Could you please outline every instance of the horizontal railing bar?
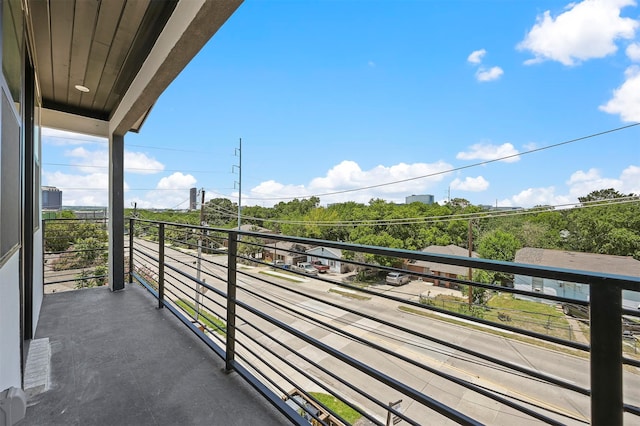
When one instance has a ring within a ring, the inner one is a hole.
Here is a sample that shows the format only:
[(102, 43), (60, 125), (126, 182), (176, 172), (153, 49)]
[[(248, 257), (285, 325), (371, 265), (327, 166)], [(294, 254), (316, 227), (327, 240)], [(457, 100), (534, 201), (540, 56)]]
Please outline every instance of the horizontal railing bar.
[[(376, 265), (375, 269), (383, 271), (392, 271), (401, 272), (413, 276), (436, 280), (441, 280), (467, 286), (484, 288), (489, 290), (522, 295), (528, 297), (553, 301), (563, 303), (568, 303), (576, 305), (585, 306), (589, 305), (589, 301), (583, 301), (555, 295), (542, 293), (533, 293), (529, 291), (515, 288), (477, 282), (462, 278), (450, 277), (419, 272), (406, 269), (389, 267)], [(368, 290), (357, 287), (350, 286), (340, 282), (336, 282), (320, 276), (314, 278), (327, 282), (335, 283), (341, 286), (345, 286), (349, 288), (355, 288), (359, 291), (367, 292)], [(351, 265), (372, 267), (368, 263), (341, 260), (341, 262)], [(273, 266), (269, 262), (261, 261), (256, 259), (245, 257), (240, 257), (267, 266)], [(286, 271), (303, 276), (308, 276), (302, 272), (291, 270)], [(304, 252), (284, 250), (278, 250), (302, 255)], [(585, 348), (578, 348), (576, 349), (587, 350), (586, 346)], [(375, 291), (370, 294), (377, 294)], [(322, 257), (315, 255), (314, 253), (314, 257)]]
[(623, 357), (622, 360), (623, 364), (632, 366), (640, 368), (640, 360), (636, 359), (626, 358), (628, 357)]
[[(273, 405), (293, 423), (300, 426), (304, 426), (309, 424), (303, 418), (296, 413), (279, 398), (275, 398), (273, 393), (262, 383), (255, 378), (248, 370), (241, 365), (234, 365), (234, 371), (236, 372)], [(165, 300), (165, 307), (195, 334), (212, 350), (222, 359), (226, 359), (224, 350), (220, 348), (198, 328), (180, 314), (170, 301)], [(159, 294), (145, 282), (146, 281), (136, 274), (132, 272), (135, 278), (157, 299)]]
[[(319, 370), (323, 373), (336, 380), (380, 407), (386, 410), (388, 409), (388, 404), (369, 394), (366, 391), (359, 388), (349, 382), (343, 377), (316, 363), (306, 356), (297, 351), (282, 341), (282, 339), (276, 339), (245, 318), (239, 316), (245, 323), (248, 327), (252, 328), (275, 343), (279, 345), (296, 356)], [(273, 352), (267, 345), (259, 345), (266, 350)], [(285, 362), (285, 359), (274, 353), (273, 355)], [(257, 343), (257, 339), (251, 339), (249, 335), (243, 332), (244, 335)], [(371, 417), (367, 415), (368, 419), (374, 421)]]
[[(207, 239), (212, 242), (202, 249), (211, 255), (223, 254), (234, 255), (233, 261), (245, 261), (255, 266), (273, 266), (260, 258), (255, 258), (209, 247), (229, 239), (230, 234), (236, 239), (238, 235), (255, 237), (256, 241), (247, 240), (238, 242), (250, 246), (308, 257), (308, 253), (280, 248), (262, 241), (267, 240), (314, 245), (409, 260), (421, 260), (443, 264), (552, 279), (598, 287), (603, 285), (622, 290), (640, 291), (640, 278), (613, 274), (607, 274), (560, 268), (552, 268), (536, 265), (519, 264), (478, 258), (472, 258), (381, 247), (361, 246), (356, 244), (271, 234), (267, 235), (257, 232), (229, 230), (165, 222), (147, 221), (153, 224), (163, 223), (171, 227), (175, 236), (181, 229), (186, 231), (182, 240), (175, 238), (176, 248), (187, 258), (196, 259), (197, 255), (191, 252), (197, 247), (195, 240), (199, 237), (198, 230), (208, 234)], [(533, 410), (538, 408), (544, 412), (568, 417), (574, 420), (583, 421), (562, 412), (551, 410), (512, 396), (505, 395), (445, 373), (439, 374), (435, 369), (403, 355), (399, 355), (382, 345), (373, 343), (363, 337), (342, 330), (336, 325), (324, 318), (318, 319), (297, 309), (260, 292), (252, 287), (253, 283), (243, 280), (237, 287), (248, 295), (272, 306), (278, 312), (308, 321), (312, 320), (335, 336), (341, 336), (367, 346), (378, 353), (390, 356), (424, 371), (438, 376), (452, 384), (464, 387), (496, 402), (546, 422), (557, 423), (557, 421)], [(239, 308), (273, 325), (276, 329), (302, 341), (333, 358), (412, 398), (417, 402), (449, 418), (459, 420), (459, 415), (464, 416), (464, 421), (477, 422), (464, 414), (440, 402), (385, 373), (385, 367), (381, 370), (374, 366), (369, 366), (345, 352), (289, 325), (289, 321), (278, 319), (281, 315), (271, 316), (268, 309), (259, 309), (260, 303), (239, 301), (235, 302)], [(270, 281), (254, 274), (238, 269), (237, 274), (301, 296), (307, 300), (311, 300), (355, 314), (361, 317), (423, 339), (509, 369), (505, 374), (521, 373), (559, 387), (573, 391), (586, 396), (591, 396), (591, 390), (566, 381), (555, 376), (549, 377), (520, 365), (502, 362), (489, 355), (464, 348), (378, 318), (373, 315), (368, 315), (322, 299), (319, 295), (315, 297), (287, 286), (278, 284), (278, 280)], [(345, 282), (328, 279), (321, 275), (311, 277), (332, 285), (401, 304), (483, 325), (575, 349), (589, 351), (589, 345), (575, 342), (534, 332), (533, 328), (525, 329), (463, 314), (420, 303), (402, 297), (415, 294), (393, 290), (382, 292), (351, 285)], [(188, 301), (203, 300), (200, 304), (206, 311), (220, 317), (216, 312), (218, 308), (226, 309), (218, 300), (226, 298), (226, 293), (180, 269), (185, 266), (195, 271), (195, 266), (177, 257), (165, 256), (164, 264), (171, 272), (166, 275), (177, 282), (168, 285), (186, 296)], [(476, 283), (461, 276), (456, 278), (416, 272), (406, 269), (376, 265), (344, 259), (339, 259), (343, 265), (358, 265), (380, 271), (397, 271), (423, 279), (444, 280), (452, 283), (551, 301), (589, 307), (590, 302), (570, 298), (483, 283)], [(243, 348), (243, 353), (237, 353), (239, 360), (254, 368), (252, 362), (246, 357), (247, 351), (251, 359), (261, 362), (292, 384), (297, 380), (275, 370), (268, 363), (267, 359), (259, 355), (241, 340), (236, 343)], [(214, 284), (224, 283), (230, 278), (220, 276), (217, 268), (229, 269), (229, 265), (216, 262), (217, 257), (202, 256), (201, 263), (217, 267), (210, 269), (205, 267), (207, 281), (210, 275)], [(265, 344), (245, 332), (238, 331), (252, 342), (265, 350), (259, 352), (264, 355), (266, 351), (288, 365), (288, 360), (267, 348)], [(284, 390), (263, 373), (264, 368), (255, 368), (256, 374), (282, 391)], [(639, 416), (640, 409), (637, 405), (624, 404), (624, 411)], [(620, 361), (624, 364), (640, 368), (640, 360), (626, 358), (622, 356)], [(622, 309), (621, 316), (640, 317), (640, 312), (630, 309)], [(254, 325), (247, 323), (252, 328), (284, 347), (283, 343), (274, 339)], [(134, 248), (130, 251), (149, 259), (155, 258)], [(310, 401), (318, 402), (302, 388), (301, 393)], [(307, 278), (307, 274), (289, 270), (288, 272)], [(314, 258), (333, 260), (333, 258), (313, 254)], [(303, 356), (292, 349), (288, 349), (290, 353), (303, 359)], [(251, 377), (263, 386), (261, 380), (249, 373), (247, 380)], [(104, 251), (101, 249), (85, 249), (77, 252)], [(309, 359), (309, 364), (319, 369), (323, 368)], [(269, 391), (264, 395), (273, 400), (273, 393)], [(378, 405), (388, 411), (388, 406), (383, 403)], [(199, 294), (191, 296), (187, 294), (194, 290)], [(154, 228), (149, 228), (149, 235), (153, 235)], [(207, 295), (204, 291), (205, 288), (213, 292)], [(167, 265), (166, 260), (171, 261), (175, 266)], [(187, 247), (188, 251), (180, 250), (180, 246)], [(216, 336), (224, 348), (224, 341)], [(204, 333), (204, 337), (210, 340), (211, 336)], [(171, 297), (178, 295), (171, 290)], [(213, 308), (205, 308), (203, 302)], [(625, 342), (621, 335), (619, 343)], [(477, 390), (468, 386), (479, 386)], [(245, 316), (237, 314), (237, 319)], [(522, 410), (530, 410), (531, 414)], [(136, 279), (140, 281), (139, 274)], [(593, 409), (593, 396), (591, 403)]]
[(72, 278), (64, 280), (50, 281), (46, 281), (42, 284), (44, 285), (49, 285), (65, 283), (70, 282), (81, 281), (85, 281), (96, 278), (104, 278), (109, 276), (104, 274), (102, 275), (88, 276), (80, 278), (80, 277), (76, 278)]
[(528, 415), (532, 417), (550, 424), (563, 424), (552, 419), (495, 394), (484, 389), (472, 383), (449, 374), (442, 372), (435, 368), (426, 365), (399, 353), (367, 340), (360, 336), (350, 333), (316, 318), (303, 312), (276, 301), (266, 296), (258, 296), (258, 294), (249, 290), (245, 289), (256, 297), (266, 300), (283, 310), (294, 313), (299, 316), (308, 319), (352, 340), (396, 358), (402, 361), (415, 366), (456, 384), (478, 393), (488, 398)]
[[(421, 252), (402, 249), (394, 249), (381, 247), (367, 246), (356, 244), (274, 234), (269, 234), (268, 239), (273, 240), (300, 243), (310, 245), (327, 247), (392, 257), (397, 257), (412, 260), (423, 260), (443, 264), (475, 268), (515, 274), (539, 277), (579, 283), (587, 283), (593, 285), (615, 285), (627, 290), (640, 291), (640, 277), (627, 276), (594, 272), (588, 272), (569, 269), (534, 265), (477, 258)], [(179, 224), (168, 222), (153, 222), (199, 230), (228, 233), (229, 230), (184, 224)], [(254, 237), (258, 239), (264, 239), (265, 235), (257, 232), (233, 230), (239, 235)]]
[[(279, 355), (268, 346), (263, 344), (246, 333), (240, 330), (237, 330), (249, 340), (264, 350), (268, 352), (282, 362), (321, 388), (350, 407), (369, 420), (377, 424), (382, 425), (382, 424), (366, 412), (357, 406), (346, 401), (327, 385), (314, 377), (290, 361), (285, 357)], [(311, 398), (329, 411), (327, 407), (322, 404), (317, 400), (300, 388), (293, 380), (288, 377), (278, 373), (274, 368), (269, 366), (269, 363), (265, 362), (260, 355), (246, 345), (241, 339), (236, 342), (256, 358), (260, 360), (273, 371), (297, 389), (304, 393), (306, 396)], [(343, 418), (336, 413), (332, 413), (347, 425), (347, 422)], [(245, 357), (238, 353), (238, 356), (245, 360)], [(271, 381), (266, 375), (259, 373), (264, 377)], [(287, 391), (282, 390), (284, 394)]]
[(462, 424), (475, 425), (479, 425), (480, 423), (458, 411), (432, 398), (425, 395), (387, 375), (353, 358), (334, 349), (328, 345), (303, 333), (284, 323), (267, 315), (247, 304), (241, 301), (236, 301), (237, 305), (293, 335), (341, 361), (351, 366), (372, 377), (390, 387), (406, 395), (450, 419), (454, 420)]
[[(255, 372), (268, 382), (282, 394), (288, 394), (284, 389), (273, 380), (266, 375), (262, 374), (261, 370), (254, 365), (249, 359), (239, 354), (236, 355)], [(321, 425), (328, 425), (320, 419), (320, 418), (316, 413), (308, 411), (306, 409), (303, 405), (294, 399), (291, 399), (300, 409), (305, 411), (308, 414)], [(245, 347), (245, 348), (249, 353), (253, 354), (251, 350)], [(239, 365), (238, 361), (234, 361), (234, 365)], [(263, 361), (258, 356), (254, 354), (257, 359)], [(302, 391), (308, 398), (309, 396), (306, 392)], [(293, 383), (286, 378), (285, 378), (289, 383)], [(326, 408), (324, 405), (320, 404), (322, 407)]]
[[(190, 321), (180, 313), (170, 300), (165, 300), (164, 306), (182, 322), (190, 328), (192, 332), (196, 334), (200, 339), (222, 359), (224, 359), (224, 351), (219, 347), (198, 328)], [(131, 274), (158, 300), (158, 292), (153, 289), (144, 279), (135, 273)]]
[(628, 404), (624, 404), (623, 406), (623, 410), (626, 412), (633, 414), (637, 416), (640, 416), (640, 407), (634, 405)]
[(272, 404), (293, 423), (299, 426), (307, 426), (310, 424), (304, 418), (290, 408), (284, 401), (279, 398), (275, 397), (274, 393), (258, 380), (243, 366), (237, 363), (234, 363), (234, 371), (238, 373), (242, 377), (255, 389)]
[[(264, 279), (260, 277), (253, 277), (263, 282), (315, 301), (320, 302), (332, 307), (341, 309), (345, 311), (379, 323), (389, 327), (449, 348), (490, 362), (531, 376), (560, 386), (588, 396), (590, 395), (590, 390), (528, 368), (507, 362), (498, 358), (488, 355), (433, 337), (381, 319), (341, 305), (284, 286)], [(241, 288), (246, 291), (244, 287)]]

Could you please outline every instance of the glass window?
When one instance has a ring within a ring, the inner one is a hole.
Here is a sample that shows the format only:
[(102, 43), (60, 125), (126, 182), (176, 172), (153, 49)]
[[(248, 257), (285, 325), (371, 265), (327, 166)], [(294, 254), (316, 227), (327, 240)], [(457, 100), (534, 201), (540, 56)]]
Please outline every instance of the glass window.
[(33, 148), (34, 166), (33, 170), (34, 174), (33, 183), (34, 183), (33, 190), (33, 219), (34, 231), (40, 227), (41, 219), (41, 198), (42, 194), (41, 187), (41, 144), (40, 140), (41, 136), (41, 102), (37, 93), (34, 93), (34, 105), (33, 128)]
[(20, 193), (20, 125), (3, 90), (0, 90), (1, 102), (1, 114), (0, 177), (0, 259), (2, 259), (16, 247), (20, 241), (21, 218), (20, 211), (21, 200)]
[(23, 18), (20, 0), (3, 0), (2, 5), (2, 66), (4, 75), (11, 94), (12, 99), (19, 113), (20, 111), (21, 83), (23, 32)]

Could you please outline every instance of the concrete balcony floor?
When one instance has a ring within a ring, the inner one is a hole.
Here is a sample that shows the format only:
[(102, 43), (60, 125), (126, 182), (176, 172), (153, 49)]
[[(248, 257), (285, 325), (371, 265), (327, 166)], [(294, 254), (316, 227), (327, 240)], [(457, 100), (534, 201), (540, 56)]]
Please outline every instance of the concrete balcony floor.
[(142, 288), (128, 284), (126, 290), (112, 293), (106, 287), (45, 295), (35, 341), (48, 337), (50, 350), (50, 369), (47, 376), (49, 390), (30, 397), (26, 417), (19, 425), (245, 425), (251, 424), (280, 425), (290, 423), (239, 376), (222, 372), (224, 363), (166, 309), (158, 310), (156, 300)]

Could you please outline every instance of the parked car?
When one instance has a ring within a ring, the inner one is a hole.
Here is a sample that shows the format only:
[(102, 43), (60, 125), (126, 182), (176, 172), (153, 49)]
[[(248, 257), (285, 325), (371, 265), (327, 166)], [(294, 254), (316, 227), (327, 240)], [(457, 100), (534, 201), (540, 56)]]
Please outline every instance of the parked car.
[(316, 260), (311, 262), (311, 264), (317, 269), (319, 273), (326, 273), (330, 268), (328, 265), (324, 264), (319, 260)]
[(319, 272), (318, 271), (312, 264), (306, 262), (302, 262), (297, 264), (294, 270), (304, 273), (308, 275), (317, 276)]
[(387, 284), (399, 286), (407, 283), (410, 281), (410, 277), (406, 274), (405, 274), (398, 272), (389, 272), (386, 277), (386, 282)]

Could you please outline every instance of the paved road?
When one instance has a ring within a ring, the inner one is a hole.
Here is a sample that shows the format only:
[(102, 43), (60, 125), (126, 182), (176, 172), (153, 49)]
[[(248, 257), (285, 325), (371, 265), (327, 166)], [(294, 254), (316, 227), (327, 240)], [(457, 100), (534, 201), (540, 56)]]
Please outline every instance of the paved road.
[[(264, 275), (268, 268), (240, 268), (239, 285), (246, 290), (237, 292), (239, 299), (299, 330), (428, 395), (483, 422), (494, 424), (535, 423), (531, 418), (416, 367), (389, 354), (382, 353), (319, 325), (323, 322), (408, 358), (418, 361), (436, 370), (523, 401), (536, 411), (550, 410), (550, 416), (569, 424), (584, 424), (589, 418), (589, 399), (580, 395), (504, 369), (422, 338), (407, 334), (343, 310), (341, 305), (406, 328), (419, 331), (439, 339), (558, 377), (585, 387), (589, 387), (588, 360), (509, 339), (474, 329), (399, 311), (400, 302), (376, 297), (366, 300), (348, 298), (329, 291), (337, 284), (310, 278), (287, 279)], [(301, 388), (322, 391), (321, 387), (287, 365), (286, 360), (351, 399), (384, 422), (386, 411), (371, 405), (367, 399), (318, 370), (283, 348), (275, 341), (258, 333), (251, 325), (258, 327), (330, 371), (338, 372), (341, 377), (348, 377), (351, 383), (386, 402), (399, 398), (406, 399), (402, 409), (408, 415), (423, 422), (442, 422), (442, 418), (420, 404), (412, 403), (397, 391), (370, 379), (363, 374), (248, 312), (238, 310), (245, 321), (238, 322), (239, 336), (245, 333), (274, 351), (281, 359), (273, 356), (254, 343), (246, 343), (268, 362), (259, 368), (268, 370), (269, 366), (293, 379)], [(226, 256), (204, 256), (217, 264), (203, 262), (202, 277), (216, 288), (226, 292)], [(415, 298), (427, 288), (425, 283), (417, 281), (400, 288), (377, 286), (378, 291), (409, 299)], [(182, 269), (189, 274), (196, 275), (193, 256), (167, 248), (168, 264)], [(626, 401), (640, 406), (640, 382), (638, 372), (625, 371)], [(208, 291), (203, 305), (224, 318), (225, 299)], [(193, 297), (194, 289), (185, 285), (175, 276), (173, 292)], [(285, 392), (294, 386), (274, 373), (269, 375)], [(274, 303), (281, 303), (310, 317), (285, 312), (275, 307)], [(310, 300), (309, 296), (335, 303), (337, 307), (329, 307), (322, 302)], [(141, 242), (146, 248), (155, 249), (155, 243)], [(264, 282), (261, 278), (279, 284), (283, 288)], [(250, 292), (258, 292), (260, 297), (252, 296)], [(302, 292), (297, 294), (288, 289)]]

